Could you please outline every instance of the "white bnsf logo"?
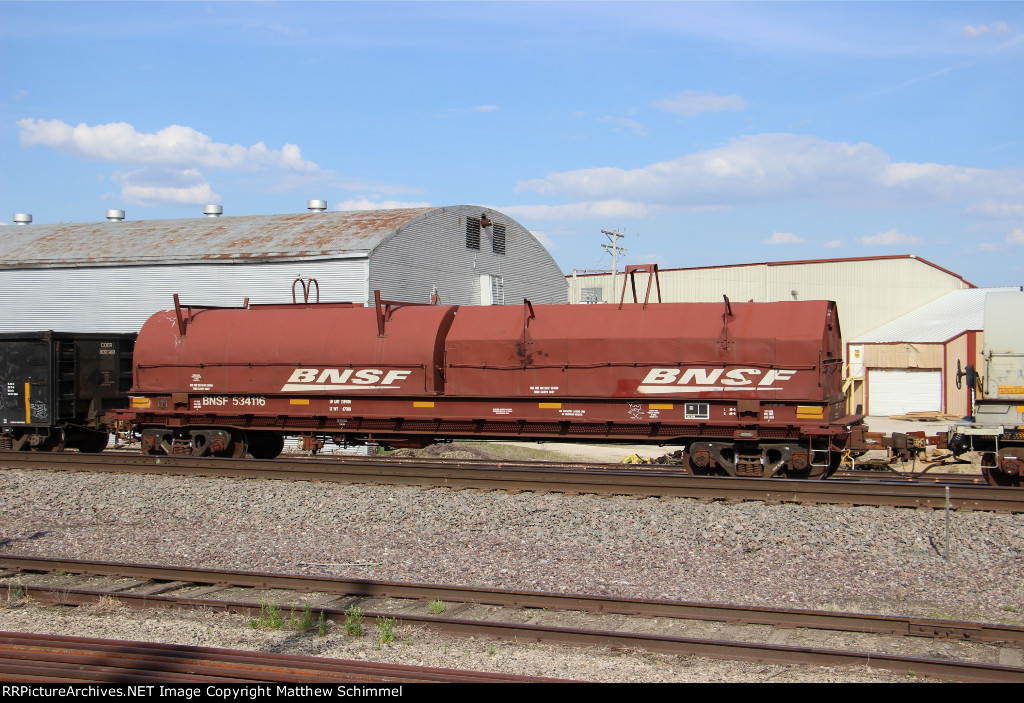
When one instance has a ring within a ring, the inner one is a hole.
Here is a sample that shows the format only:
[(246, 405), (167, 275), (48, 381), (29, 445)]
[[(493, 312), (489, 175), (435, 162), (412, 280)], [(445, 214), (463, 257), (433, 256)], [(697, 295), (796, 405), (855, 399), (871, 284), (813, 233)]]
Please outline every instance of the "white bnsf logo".
[(320, 391), (382, 389), (396, 389), (401, 387), (401, 383), (411, 374), (412, 370), (350, 369), (329, 369), (299, 368), (294, 371), (288, 381), (282, 388), (282, 392), (320, 390)]
[(646, 394), (693, 393), (712, 391), (732, 391), (749, 390), (753, 387), (758, 390), (779, 390), (781, 383), (789, 380), (796, 374), (797, 370), (788, 370), (739, 368), (728, 370), (721, 368), (660, 369), (656, 368), (651, 370), (638, 388), (638, 392)]

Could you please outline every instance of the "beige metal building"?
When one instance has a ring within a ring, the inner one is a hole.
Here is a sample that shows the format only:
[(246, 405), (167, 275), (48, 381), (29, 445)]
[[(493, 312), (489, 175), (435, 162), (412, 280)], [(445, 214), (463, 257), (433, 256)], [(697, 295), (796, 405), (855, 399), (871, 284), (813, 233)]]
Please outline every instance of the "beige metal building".
[[(703, 302), (720, 301), (725, 294), (733, 301), (832, 300), (837, 303), (842, 334), (845, 340), (854, 339), (915, 310), (953, 291), (976, 288), (959, 275), (913, 255), (773, 262), (725, 266), (661, 270), (659, 276), (663, 300), (667, 302)], [(573, 303), (606, 303), (619, 301), (623, 288), (624, 278), (622, 274), (601, 274), (569, 275), (569, 300)], [(637, 274), (637, 288), (646, 290), (647, 274)]]
[(983, 368), (982, 359), (985, 297), (989, 292), (1017, 290), (1014, 288), (975, 288), (952, 292), (900, 318), (856, 338), (847, 337), (846, 350), (849, 370), (847, 384), (850, 407), (861, 406), (867, 414), (885, 416), (926, 411), (944, 412), (964, 416), (972, 413), (970, 389), (963, 383), (957, 389), (957, 372), (972, 364), (978, 369)]

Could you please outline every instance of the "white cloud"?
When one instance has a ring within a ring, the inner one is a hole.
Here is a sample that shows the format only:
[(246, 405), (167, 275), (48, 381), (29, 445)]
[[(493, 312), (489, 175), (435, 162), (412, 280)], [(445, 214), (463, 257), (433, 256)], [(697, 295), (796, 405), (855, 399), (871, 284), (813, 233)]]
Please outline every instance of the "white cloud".
[(832, 201), (847, 206), (862, 203), (876, 205), (937, 204), (947, 206), (954, 200), (983, 198), (1018, 202), (1024, 193), (1024, 168), (980, 169), (948, 165), (893, 162), (881, 148), (865, 143), (832, 142), (808, 135), (784, 134), (761, 134), (734, 139), (724, 146), (633, 169), (603, 167), (548, 173), (545, 177), (519, 182), (516, 191), (530, 191), (549, 196), (562, 196), (577, 201), (621, 200), (650, 207), (704, 205), (730, 206), (745, 203), (799, 199)]
[(122, 197), (127, 203), (145, 206), (164, 204), (190, 204), (201, 205), (215, 203), (221, 200), (220, 196), (212, 191), (211, 186), (197, 169), (188, 169), (180, 170), (157, 167), (145, 167), (134, 171), (113, 173), (111, 179), (122, 184)]
[(700, 93), (692, 91), (686, 91), (673, 97), (656, 101), (653, 106), (670, 113), (691, 117), (709, 112), (714, 113), (729, 111), (742, 111), (747, 109), (749, 102), (737, 95), (722, 96), (711, 93)]
[(557, 247), (553, 241), (545, 232), (538, 230), (530, 230), (531, 234), (549, 251), (553, 251), (557, 249)]
[(388, 201), (374, 201), (364, 198), (357, 198), (344, 201), (336, 204), (334, 209), (340, 211), (359, 211), (385, 209), (399, 209), (431, 207), (431, 203), (427, 202), (406, 202), (390, 200)]
[(298, 146), (287, 143), (279, 150), (268, 149), (262, 141), (248, 147), (215, 142), (208, 136), (190, 127), (172, 125), (153, 133), (138, 132), (131, 124), (120, 122), (91, 126), (83, 123), (73, 127), (60, 120), (38, 120), (27, 118), (18, 121), (20, 143), (24, 147), (43, 145), (74, 158), (142, 168), (113, 174), (112, 179), (122, 183), (121, 197), (128, 203), (142, 205), (175, 204), (208, 204), (220, 200), (199, 169), (211, 168), (244, 172), (271, 170), (278, 172), (278, 184), (298, 178), (302, 182), (331, 173), (304, 159)]
[(1011, 32), (1010, 26), (1004, 21), (996, 21), (986, 25), (977, 25), (979, 26), (965, 25), (963, 28), (963, 32), (966, 38), (970, 40), (974, 40), (982, 36), (990, 33), (994, 35), (999, 34), (1006, 34)]
[(1024, 217), (1024, 204), (1010, 203), (998, 203), (991, 200), (987, 200), (971, 207), (966, 210), (969, 214), (975, 214), (988, 217), (1001, 218), (1006, 218), (1010, 217), (1015, 218)]
[(921, 240), (914, 236), (902, 233), (895, 229), (877, 233), (879, 234), (862, 237), (860, 240), (864, 246), (870, 247), (881, 246), (902, 246), (920, 243)]
[(287, 143), (279, 150), (270, 150), (262, 141), (248, 147), (215, 142), (208, 136), (189, 127), (172, 125), (154, 133), (140, 133), (130, 124), (121, 122), (92, 126), (83, 123), (73, 127), (60, 120), (43, 121), (27, 118), (18, 121), (20, 144), (25, 147), (41, 144), (76, 158), (125, 164), (188, 168), (204, 167), (244, 171), (252, 171), (267, 167), (305, 173), (321, 172), (319, 165), (303, 159), (299, 146)]
[(999, 251), (1003, 249), (1003, 245), (987, 242), (981, 242), (976, 245), (975, 248), (980, 251), (987, 252), (992, 252)]
[(631, 131), (636, 136), (647, 136), (646, 127), (641, 123), (633, 119), (607, 116), (598, 118), (597, 119), (598, 122), (614, 124)]
[(844, 246), (843, 240), (832, 240), (827, 242), (822, 245), (823, 248), (831, 249), (840, 248)]
[(583, 219), (587, 220), (615, 218), (617, 217), (644, 218), (652, 214), (651, 209), (640, 203), (629, 202), (621, 200), (608, 200), (604, 201), (583, 202), (564, 205), (535, 205), (503, 206), (499, 210), (517, 218), (541, 220)]
[(1024, 245), (1024, 229), (1016, 228), (1008, 235), (1006, 240), (1008, 244), (1020, 245)]
[(479, 112), (490, 112), (498, 110), (498, 106), (492, 105), (480, 105), (470, 108), (474, 111)]
[(774, 231), (771, 236), (763, 241), (763, 243), (771, 245), (781, 245), (800, 244), (805, 242), (806, 240), (792, 233)]

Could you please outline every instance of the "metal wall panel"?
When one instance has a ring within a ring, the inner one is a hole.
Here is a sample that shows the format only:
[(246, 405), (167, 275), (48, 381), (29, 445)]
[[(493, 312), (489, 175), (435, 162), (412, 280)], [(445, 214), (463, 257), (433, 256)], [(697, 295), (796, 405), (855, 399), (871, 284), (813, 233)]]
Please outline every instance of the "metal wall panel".
[(864, 344), (865, 353), (864, 362), (867, 368), (895, 368), (899, 369), (914, 368), (942, 368), (943, 345), (937, 344), (919, 344), (900, 343), (896, 344)]
[(81, 332), (137, 332), (152, 313), (173, 307), (173, 294), (178, 293), (183, 304), (239, 306), (247, 296), (254, 303), (292, 302), (291, 285), (297, 275), (318, 278), (322, 301), (366, 302), (368, 262), (365, 257), (303, 262), (231, 264), (195, 264), (172, 266), (124, 266), (118, 267), (0, 270), (0, 332), (47, 329)]
[[(385, 299), (428, 303), (435, 286), (442, 304), (479, 305), (480, 301), (480, 275), (502, 276), (505, 304), (521, 304), (524, 297), (537, 304), (557, 304), (567, 302), (567, 285), (564, 275), (550, 254), (528, 230), (504, 214), (490, 209), (471, 206), (457, 206), (433, 210), (428, 215), (400, 228), (371, 254), (369, 290), (379, 289)], [(477, 217), (485, 211), (493, 222), (505, 226), (505, 254), (494, 253), (491, 239), (481, 232), (481, 249), (468, 248), (466, 242), (466, 218)]]
[[(837, 304), (843, 339), (854, 339), (952, 291), (971, 287), (959, 277), (913, 257), (899, 257), (761, 264), (661, 271), (659, 277), (664, 302), (719, 302), (725, 294), (734, 302), (771, 302), (787, 300), (834, 300)], [(616, 291), (612, 291), (611, 274), (568, 276), (570, 302), (581, 302), (583, 288), (601, 287), (605, 301), (619, 301), (624, 277), (620, 272), (617, 277)], [(646, 288), (646, 274), (636, 276), (638, 290)]]

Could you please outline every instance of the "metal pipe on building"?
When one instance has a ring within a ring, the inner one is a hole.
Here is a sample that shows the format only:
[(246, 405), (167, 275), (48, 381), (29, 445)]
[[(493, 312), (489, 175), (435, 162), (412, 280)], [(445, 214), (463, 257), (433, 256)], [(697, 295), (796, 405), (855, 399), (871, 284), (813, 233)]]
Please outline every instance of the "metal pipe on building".
[(112, 209), (106, 210), (106, 217), (108, 221), (112, 222), (116, 222), (123, 221), (126, 215), (124, 210)]
[(31, 214), (25, 213), (15, 213), (13, 216), (13, 222), (18, 225), (24, 225), (31, 224), (33, 218)]
[(313, 200), (307, 200), (307, 208), (312, 212), (322, 212), (327, 210), (328, 204), (326, 200), (315, 199)]
[(210, 204), (205, 206), (203, 211), (206, 216), (215, 218), (221, 216), (223, 213), (223, 206), (214, 204)]

